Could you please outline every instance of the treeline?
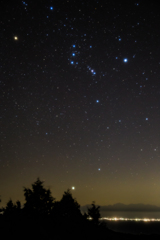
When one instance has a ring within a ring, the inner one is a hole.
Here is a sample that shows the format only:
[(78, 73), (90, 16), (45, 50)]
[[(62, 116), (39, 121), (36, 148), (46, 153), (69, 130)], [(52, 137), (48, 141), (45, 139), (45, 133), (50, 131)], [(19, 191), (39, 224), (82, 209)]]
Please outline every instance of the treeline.
[(80, 210), (80, 206), (77, 201), (73, 198), (71, 193), (69, 189), (64, 193), (61, 200), (57, 201), (53, 198), (49, 189), (45, 189), (42, 182), (38, 177), (37, 181), (32, 184), (32, 189), (24, 188), (24, 192), (25, 202), (23, 208), (19, 200), (14, 204), (11, 199), (7, 203), (6, 207), (1, 208), (0, 221), (0, 230), (1, 236), (5, 237), (5, 239), (13, 238), (14, 236), (18, 239), (62, 239), (65, 237), (71, 239), (95, 239), (102, 235), (106, 233), (107, 229), (105, 224), (99, 221), (100, 215), (100, 206), (96, 207), (94, 201), (91, 206), (86, 213), (82, 214)]

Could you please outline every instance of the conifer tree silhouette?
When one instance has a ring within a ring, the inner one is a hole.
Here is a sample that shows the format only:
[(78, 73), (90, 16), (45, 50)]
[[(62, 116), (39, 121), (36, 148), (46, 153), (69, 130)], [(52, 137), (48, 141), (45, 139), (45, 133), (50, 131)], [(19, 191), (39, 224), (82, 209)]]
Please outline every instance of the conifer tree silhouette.
[(38, 178), (37, 178), (36, 182), (32, 184), (32, 189), (26, 188), (24, 188), (24, 194), (26, 202), (25, 202), (24, 206), (24, 210), (27, 215), (41, 217), (50, 215), (52, 210), (55, 198), (54, 199), (51, 195), (51, 191), (49, 189), (45, 189), (43, 186), (43, 182)]
[(92, 218), (92, 222), (96, 225), (99, 225), (99, 218), (101, 217), (99, 209), (100, 209), (100, 206), (96, 207), (94, 200), (91, 205), (93, 206), (89, 208), (88, 209), (88, 215)]
[(80, 206), (76, 200), (76, 199), (73, 198), (71, 193), (69, 188), (66, 192), (65, 191), (60, 202), (61, 209), (62, 213), (62, 216), (65, 218), (71, 219), (75, 219), (81, 216), (80, 207)]

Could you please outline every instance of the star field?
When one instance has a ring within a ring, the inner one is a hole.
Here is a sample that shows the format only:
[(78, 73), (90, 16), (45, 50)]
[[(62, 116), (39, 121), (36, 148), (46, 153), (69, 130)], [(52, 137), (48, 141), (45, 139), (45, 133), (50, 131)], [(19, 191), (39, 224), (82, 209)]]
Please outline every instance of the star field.
[(16, 3), (2, 3), (1, 25), (0, 76), (1, 105), (0, 122), (1, 143), (0, 158), (0, 193), (2, 200), (2, 206), (10, 197), (16, 201), (18, 197), (23, 203), (23, 186), (29, 186), (39, 176), (52, 191), (52, 195), (58, 199), (68, 187), (74, 191), (74, 195), (80, 204), (86, 204), (95, 200), (99, 205), (121, 202), (126, 203), (140, 203), (159, 204), (160, 200), (159, 184), (160, 180), (160, 136), (159, 132), (160, 124), (160, 111), (159, 107), (160, 87), (160, 58), (159, 31), (160, 15), (156, 4), (139, 1), (130, 1), (126, 3), (117, 3), (113, 1), (53, 1), (49, 0), (44, 2), (20, 1)]

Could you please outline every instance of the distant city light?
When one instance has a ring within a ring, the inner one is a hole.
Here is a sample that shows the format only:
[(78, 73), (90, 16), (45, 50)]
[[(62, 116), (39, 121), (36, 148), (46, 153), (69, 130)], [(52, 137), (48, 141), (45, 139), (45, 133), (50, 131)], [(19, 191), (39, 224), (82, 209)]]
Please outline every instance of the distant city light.
[(105, 217), (99, 219), (101, 220), (104, 221), (102, 220), (113, 221), (134, 221), (138, 222), (136, 221), (151, 222), (160, 222), (160, 219), (158, 219), (150, 218), (152, 219), (148, 218), (124, 218), (120, 217), (122, 218), (113, 217), (109, 218)]

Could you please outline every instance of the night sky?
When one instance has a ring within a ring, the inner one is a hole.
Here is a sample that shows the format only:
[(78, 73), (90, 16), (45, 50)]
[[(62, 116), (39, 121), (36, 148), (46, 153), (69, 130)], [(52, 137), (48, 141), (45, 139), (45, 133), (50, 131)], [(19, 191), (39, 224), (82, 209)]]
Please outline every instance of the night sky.
[(88, 204), (94, 201), (100, 205), (113, 204), (119, 202), (126, 204), (133, 203), (139, 203), (160, 205), (160, 27), (160, 17), (158, 4), (146, 1), (119, 1), (78, 0), (59, 0), (27, 1), (1, 1), (0, 12), (0, 37), (1, 41), (0, 48), (0, 159), (0, 193), (3, 206), (11, 197), (14, 203), (18, 199), (24, 203), (23, 187), (31, 187), (38, 177), (43, 181), (46, 188), (50, 188), (53, 196), (56, 200), (60, 200), (65, 190), (73, 188), (72, 193), (80, 205)]

